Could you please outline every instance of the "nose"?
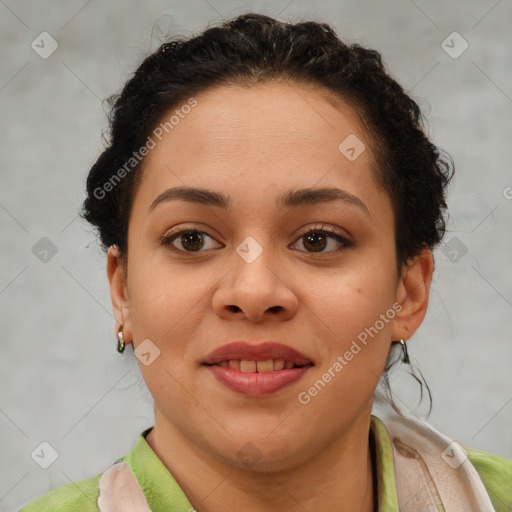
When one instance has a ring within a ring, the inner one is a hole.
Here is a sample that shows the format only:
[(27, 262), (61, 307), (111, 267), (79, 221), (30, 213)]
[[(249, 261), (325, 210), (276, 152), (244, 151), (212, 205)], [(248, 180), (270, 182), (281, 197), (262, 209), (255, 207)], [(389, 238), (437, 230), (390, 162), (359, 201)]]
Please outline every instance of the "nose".
[(217, 316), (223, 319), (232, 319), (243, 318), (255, 323), (274, 321), (285, 321), (295, 316), (299, 303), (299, 299), (290, 287), (290, 277), (288, 272), (278, 265), (268, 250), (263, 250), (259, 257), (251, 262), (246, 261), (235, 252), (233, 256), (233, 266), (221, 280), (212, 300), (212, 306)]

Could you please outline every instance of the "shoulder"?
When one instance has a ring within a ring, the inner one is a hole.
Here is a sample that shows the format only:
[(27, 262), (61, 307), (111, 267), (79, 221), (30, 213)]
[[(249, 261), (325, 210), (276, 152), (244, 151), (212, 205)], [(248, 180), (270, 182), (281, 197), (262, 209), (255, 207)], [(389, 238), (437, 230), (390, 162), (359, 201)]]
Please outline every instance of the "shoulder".
[(476, 469), (488, 493), (496, 512), (507, 511), (512, 510), (512, 461), (499, 456), (470, 449), (465, 449), (466, 453), (470, 462)]
[(100, 474), (86, 480), (72, 483), (56, 489), (39, 498), (22, 508), (19, 512), (67, 512), (77, 510), (81, 512), (99, 512), (97, 504)]
[[(29, 503), (17, 512), (68, 512), (72, 511), (89, 512), (100, 512), (98, 505), (99, 489), (99, 483), (100, 479), (108, 468), (102, 472), (88, 479), (83, 480), (65, 485), (54, 490)], [(116, 460), (113, 464), (121, 462), (127, 462), (131, 465), (137, 466), (144, 463), (148, 447), (145, 441), (145, 435), (151, 430), (152, 426), (140, 434), (134, 447), (130, 453)]]

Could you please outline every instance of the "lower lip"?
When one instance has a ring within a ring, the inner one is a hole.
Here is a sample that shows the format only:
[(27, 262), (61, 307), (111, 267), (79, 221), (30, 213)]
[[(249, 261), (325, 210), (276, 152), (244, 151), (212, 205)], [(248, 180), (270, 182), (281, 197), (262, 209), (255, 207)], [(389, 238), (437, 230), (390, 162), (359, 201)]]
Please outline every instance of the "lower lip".
[(252, 372), (242, 372), (228, 367), (212, 366), (205, 365), (208, 370), (212, 373), (217, 380), (231, 390), (238, 392), (251, 397), (262, 397), (270, 395), (284, 388), (301, 379), (312, 366), (306, 366), (289, 369), (277, 370), (262, 373)]

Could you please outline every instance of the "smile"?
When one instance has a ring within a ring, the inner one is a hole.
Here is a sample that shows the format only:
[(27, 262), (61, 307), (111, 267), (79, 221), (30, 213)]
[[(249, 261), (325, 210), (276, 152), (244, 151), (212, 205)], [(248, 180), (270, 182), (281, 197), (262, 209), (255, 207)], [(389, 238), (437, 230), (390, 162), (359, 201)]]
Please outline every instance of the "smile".
[[(307, 365), (297, 365), (292, 361), (286, 361), (282, 359), (269, 359), (261, 361), (251, 360), (225, 360), (215, 365), (225, 368), (229, 368), (246, 373), (264, 373), (273, 371), (277, 371), (285, 369), (290, 369)], [(313, 363), (309, 363), (310, 366)]]
[(240, 341), (225, 345), (213, 351), (203, 363), (204, 367), (213, 375), (216, 381), (231, 390), (249, 397), (257, 398), (271, 395), (293, 384), (304, 377), (304, 376), (314, 364), (306, 355), (284, 344), (273, 342), (267, 342), (256, 345)]

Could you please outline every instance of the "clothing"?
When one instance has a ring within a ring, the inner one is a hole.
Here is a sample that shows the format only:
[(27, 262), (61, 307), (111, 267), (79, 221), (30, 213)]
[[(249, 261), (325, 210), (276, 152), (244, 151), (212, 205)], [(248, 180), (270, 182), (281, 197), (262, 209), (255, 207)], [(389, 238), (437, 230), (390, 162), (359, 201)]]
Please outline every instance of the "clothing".
[[(141, 433), (132, 451), (115, 463), (124, 462), (128, 463), (146, 498), (152, 512), (190, 512), (194, 510), (186, 496), (172, 476), (148, 444), (145, 438), (152, 428)], [(399, 508), (396, 484), (392, 442), (385, 425), (378, 417), (371, 416), (370, 434), (375, 460), (378, 502), (377, 511), (382, 512), (398, 512)], [(484, 485), (496, 512), (509, 512), (512, 508), (512, 462), (501, 457), (472, 450), (462, 449), (477, 472)], [(19, 512), (98, 512), (99, 481), (102, 473), (90, 479), (64, 486), (49, 493), (23, 508)]]

